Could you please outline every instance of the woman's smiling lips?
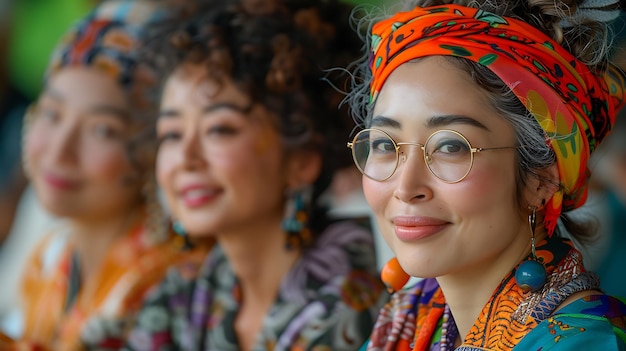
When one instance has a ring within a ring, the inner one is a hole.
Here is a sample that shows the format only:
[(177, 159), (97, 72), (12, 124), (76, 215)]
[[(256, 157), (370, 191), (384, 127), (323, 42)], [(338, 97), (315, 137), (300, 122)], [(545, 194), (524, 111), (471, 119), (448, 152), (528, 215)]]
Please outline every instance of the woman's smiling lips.
[(217, 188), (209, 187), (202, 185), (190, 185), (183, 187), (179, 194), (182, 200), (186, 207), (193, 208), (199, 207), (204, 205), (209, 202), (215, 199), (220, 192)]
[(44, 178), (45, 182), (51, 187), (58, 190), (72, 190), (78, 188), (79, 182), (71, 179), (67, 177), (61, 176), (51, 172), (50, 172), (46, 174), (45, 173)]
[(413, 241), (425, 238), (436, 234), (444, 229), (450, 223), (446, 221), (431, 217), (415, 216), (400, 216), (392, 218), (392, 221), (394, 225), (395, 233), (398, 238), (403, 241)]

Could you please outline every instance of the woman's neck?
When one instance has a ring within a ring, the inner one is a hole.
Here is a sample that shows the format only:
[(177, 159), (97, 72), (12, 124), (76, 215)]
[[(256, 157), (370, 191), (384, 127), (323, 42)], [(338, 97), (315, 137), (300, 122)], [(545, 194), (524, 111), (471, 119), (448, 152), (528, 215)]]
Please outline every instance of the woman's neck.
[(75, 252), (77, 256), (80, 269), (81, 281), (87, 283), (88, 279), (95, 276), (114, 241), (121, 236), (125, 235), (136, 221), (141, 212), (138, 208), (102, 218), (76, 219), (69, 220), (70, 231)]
[(479, 316), (482, 310), (504, 278), (531, 252), (531, 236), (527, 229), (523, 228), (516, 240), (509, 245), (506, 250), (488, 260), (479, 263), (454, 274), (438, 277), (437, 280), (444, 294), (447, 303), (453, 316), (462, 341), (463, 340)]
[(218, 235), (218, 242), (224, 251), (233, 270), (239, 281), (243, 294), (244, 302), (251, 300), (258, 302), (262, 300), (273, 302), (283, 278), (289, 271), (299, 256), (299, 250), (286, 250), (286, 235), (281, 228), (278, 221), (268, 221), (264, 223), (258, 223), (253, 227)]
[(299, 250), (286, 250), (286, 235), (280, 228), (280, 219), (263, 223), (258, 223), (253, 227), (235, 232), (223, 233), (218, 236), (218, 241), (238, 279), (242, 295), (242, 299), (235, 324), (239, 345), (242, 350), (250, 350), (253, 346), (256, 339), (262, 327), (265, 317), (276, 300), (282, 280), (291, 269), (300, 256)]

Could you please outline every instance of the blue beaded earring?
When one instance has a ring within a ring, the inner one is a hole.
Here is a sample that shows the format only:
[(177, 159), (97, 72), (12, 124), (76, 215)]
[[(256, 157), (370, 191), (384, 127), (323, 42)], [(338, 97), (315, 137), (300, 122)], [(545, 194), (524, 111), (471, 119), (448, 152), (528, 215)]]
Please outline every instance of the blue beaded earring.
[(282, 228), (287, 234), (286, 247), (289, 250), (307, 246), (312, 242), (311, 233), (308, 224), (309, 218), (308, 207), (310, 203), (312, 195), (312, 186), (308, 186), (291, 192), (290, 193), (287, 200), (285, 216), (281, 224)]
[(515, 278), (517, 283), (524, 292), (532, 291), (536, 291), (544, 285), (546, 281), (546, 272), (545, 268), (538, 260), (536, 255), (535, 242), (536, 208), (537, 207), (533, 206), (531, 208), (532, 212), (529, 216), (529, 223), (531, 231), (531, 259), (524, 261), (519, 265), (515, 274)]
[(173, 221), (172, 226), (173, 231), (176, 233), (182, 242), (181, 245), (181, 249), (184, 251), (190, 250), (193, 248), (193, 244), (190, 242), (188, 234), (182, 225), (179, 221)]

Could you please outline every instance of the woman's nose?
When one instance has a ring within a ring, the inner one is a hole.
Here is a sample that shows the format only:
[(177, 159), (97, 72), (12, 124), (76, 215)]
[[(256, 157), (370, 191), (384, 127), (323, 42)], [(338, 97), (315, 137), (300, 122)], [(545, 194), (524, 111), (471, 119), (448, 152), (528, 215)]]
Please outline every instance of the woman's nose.
[(182, 141), (182, 152), (183, 160), (185, 168), (190, 169), (197, 169), (207, 165), (203, 154), (203, 150), (199, 135), (194, 131), (188, 131), (187, 135), (185, 135)]
[(422, 149), (418, 146), (414, 146), (409, 150), (403, 150), (399, 156), (399, 162), (395, 176), (387, 180), (397, 182), (393, 195), (404, 202), (410, 202), (418, 200), (424, 200), (432, 197), (432, 191), (429, 185), (432, 176), (424, 160)]
[(46, 149), (50, 157), (55, 163), (68, 164), (72, 164), (77, 162), (78, 153), (77, 153), (80, 148), (79, 143), (81, 138), (79, 129), (79, 126), (74, 124), (62, 124), (55, 127), (49, 131), (51, 137), (49, 140), (51, 141)]

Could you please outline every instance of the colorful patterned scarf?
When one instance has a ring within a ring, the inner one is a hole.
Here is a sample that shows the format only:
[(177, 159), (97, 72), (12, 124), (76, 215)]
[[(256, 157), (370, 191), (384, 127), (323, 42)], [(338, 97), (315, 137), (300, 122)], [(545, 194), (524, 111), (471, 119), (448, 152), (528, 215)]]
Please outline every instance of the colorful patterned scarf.
[[(127, 327), (142, 305), (146, 293), (164, 279), (167, 270), (181, 262), (195, 261), (199, 264), (208, 250), (199, 246), (192, 252), (180, 250), (172, 237), (156, 245), (150, 238), (153, 234), (148, 226), (146, 215), (141, 215), (128, 230), (117, 237), (106, 250), (99, 270), (93, 272), (91, 279), (82, 281), (77, 291), (72, 283), (78, 279), (80, 268), (74, 264), (75, 244), (69, 227), (63, 222), (37, 244), (25, 266), (21, 284), (21, 297), (24, 328), (21, 340), (12, 342), (5, 349), (0, 337), (0, 350), (58, 351), (93, 350), (117, 350), (121, 348)], [(73, 303), (69, 303), (68, 297), (74, 294)]]
[[(532, 331), (543, 322), (553, 317), (556, 310), (566, 299), (577, 292), (597, 289), (600, 283), (595, 275), (585, 270), (580, 252), (575, 249), (571, 241), (554, 236), (538, 242), (536, 255), (546, 268), (547, 274), (547, 281), (543, 288), (536, 292), (526, 293), (517, 284), (514, 277), (517, 268), (512, 271), (503, 279), (481, 311), (467, 335), (460, 335), (441, 289), (434, 278), (424, 279), (413, 286), (394, 294), (391, 300), (382, 310), (371, 335), (367, 350), (426, 351), (442, 351), (454, 349), (454, 341), (460, 336), (464, 345), (454, 350), (492, 350), (511, 351)], [(618, 313), (609, 321), (619, 328), (624, 328), (626, 306), (620, 305), (615, 307)], [(613, 314), (602, 311), (588, 311), (584, 312), (594, 316), (611, 318)], [(558, 339), (557, 335), (545, 333), (545, 337), (553, 336)], [(605, 294), (593, 298), (608, 298)]]
[(147, 24), (163, 18), (163, 11), (156, 6), (157, 1), (133, 0), (109, 0), (101, 4), (87, 16), (76, 24), (64, 37), (53, 53), (46, 75), (46, 80), (55, 72), (64, 67), (71, 66), (86, 66), (98, 69), (113, 77), (130, 95), (134, 105), (140, 108), (149, 107), (148, 88), (156, 84), (156, 75), (144, 66), (139, 64), (138, 55), (139, 42)]
[(372, 29), (372, 63), (371, 102), (375, 102), (376, 98), (389, 75), (400, 65), (416, 58), (435, 55), (463, 57), (487, 67), (509, 86), (519, 99), (533, 115), (546, 133), (548, 143), (556, 154), (561, 187), (547, 203), (544, 223), (549, 235), (553, 233), (561, 213), (581, 206), (587, 198), (587, 182), (589, 175), (587, 164), (590, 155), (609, 132), (614, 124), (616, 113), (623, 104), (625, 87), (624, 76), (613, 66), (605, 73), (597, 74), (544, 34), (527, 23), (476, 9), (455, 5), (445, 5), (425, 8), (416, 8), (408, 12), (397, 13), (392, 18), (377, 23)]

